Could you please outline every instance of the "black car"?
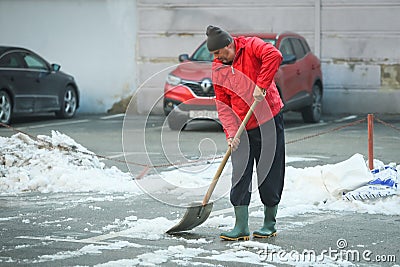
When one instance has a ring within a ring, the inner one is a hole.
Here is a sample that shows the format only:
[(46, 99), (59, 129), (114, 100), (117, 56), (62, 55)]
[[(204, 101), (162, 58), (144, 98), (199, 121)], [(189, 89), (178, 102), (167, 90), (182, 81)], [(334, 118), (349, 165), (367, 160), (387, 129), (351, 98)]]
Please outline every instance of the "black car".
[(79, 106), (79, 89), (73, 77), (60, 71), (60, 65), (56, 64), (50, 64), (39, 55), (27, 49), (18, 47), (0, 46), (0, 122), (8, 125), (15, 114), (27, 114), (49, 112), (54, 112), (59, 118), (70, 118), (74, 116)]

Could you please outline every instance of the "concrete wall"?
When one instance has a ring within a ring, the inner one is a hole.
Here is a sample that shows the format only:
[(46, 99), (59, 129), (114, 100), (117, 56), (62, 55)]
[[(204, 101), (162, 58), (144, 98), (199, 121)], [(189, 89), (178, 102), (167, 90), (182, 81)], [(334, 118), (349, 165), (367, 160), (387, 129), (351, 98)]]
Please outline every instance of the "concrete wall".
[(305, 36), (314, 52), (321, 58), (323, 65), (325, 89), (324, 104), (324, 113), (364, 113), (369, 112), (400, 113), (400, 50), (397, 46), (400, 42), (400, 1), (396, 0), (299, 0), (295, 1), (275, 0), (270, 1), (256, 0), (249, 1), (239, 0), (235, 1), (225, 0), (216, 1), (206, 0), (199, 2), (180, 0), (172, 0), (164, 5), (155, 0), (138, 0), (138, 79), (141, 86), (137, 93), (139, 111), (144, 113), (150, 110), (156, 113), (161, 112), (162, 87), (167, 74), (177, 62), (177, 56), (182, 53), (191, 53), (205, 37), (205, 27), (210, 24), (218, 25), (232, 32), (268, 32), (295, 31)]
[(143, 114), (151, 110), (156, 113), (162, 113), (161, 102), (165, 77), (178, 62), (177, 55), (191, 52), (205, 39), (205, 27), (210, 24), (219, 25), (232, 32), (268, 32), (295, 31), (305, 36), (313, 50), (322, 59), (325, 85), (324, 111), (329, 113), (366, 112), (381, 112), (400, 113), (400, 23), (400, 0), (394, 0), (235, 0), (204, 0), (200, 1), (178, 0), (161, 1), (152, 0), (0, 0), (0, 28), (1, 44), (24, 46), (37, 52), (53, 63), (60, 63), (63, 70), (74, 75), (81, 89), (82, 101), (80, 112), (104, 112), (121, 99), (136, 92), (137, 109)]
[(400, 42), (400, 1), (376, 0), (360, 1), (322, 1), (321, 16), (321, 55), (324, 65), (324, 78), (326, 90), (325, 99), (325, 112), (347, 112), (356, 113), (361, 112), (400, 113), (400, 50), (397, 46)]
[(136, 20), (136, 2), (128, 0), (33, 0), (0, 0), (0, 44), (22, 46), (34, 50), (52, 63), (58, 63), (63, 67), (60, 69), (75, 76), (81, 92), (81, 107), (79, 112), (104, 112), (111, 107), (113, 103), (132, 93), (136, 87), (136, 64), (135, 60)]

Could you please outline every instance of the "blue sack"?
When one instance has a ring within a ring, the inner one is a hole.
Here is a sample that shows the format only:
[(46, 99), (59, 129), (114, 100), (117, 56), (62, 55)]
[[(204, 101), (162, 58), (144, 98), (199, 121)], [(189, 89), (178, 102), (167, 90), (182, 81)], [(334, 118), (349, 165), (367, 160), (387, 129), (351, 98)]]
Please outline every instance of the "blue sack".
[(399, 175), (397, 171), (394, 167), (388, 166), (384, 166), (384, 167), (371, 170), (371, 172), (376, 178), (368, 183), (368, 185), (381, 185), (391, 187), (397, 189), (398, 185), (398, 175)]

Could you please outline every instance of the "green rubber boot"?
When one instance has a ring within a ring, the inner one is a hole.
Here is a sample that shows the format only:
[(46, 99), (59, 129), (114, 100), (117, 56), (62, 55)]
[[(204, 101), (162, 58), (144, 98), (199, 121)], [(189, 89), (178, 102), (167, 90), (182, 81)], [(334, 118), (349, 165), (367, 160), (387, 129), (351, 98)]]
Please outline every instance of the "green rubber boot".
[(220, 238), (224, 239), (225, 240), (235, 241), (242, 240), (249, 240), (250, 238), (250, 234), (248, 224), (248, 216), (249, 218), (248, 210), (248, 206), (234, 206), (234, 208), (236, 219), (234, 228), (229, 232), (224, 232), (220, 234)]
[(264, 219), (264, 223), (262, 228), (258, 230), (253, 232), (253, 236), (257, 238), (266, 238), (274, 236), (276, 236), (276, 230), (275, 226), (276, 222), (276, 217), (278, 206), (279, 205), (276, 205), (272, 207), (268, 207), (264, 205), (264, 215), (265, 215)]

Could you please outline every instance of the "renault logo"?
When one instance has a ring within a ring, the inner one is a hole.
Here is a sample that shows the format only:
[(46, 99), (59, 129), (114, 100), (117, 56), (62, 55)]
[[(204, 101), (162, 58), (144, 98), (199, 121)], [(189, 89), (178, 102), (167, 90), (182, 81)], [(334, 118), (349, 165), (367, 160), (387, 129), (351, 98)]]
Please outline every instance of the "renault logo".
[(208, 93), (212, 86), (212, 83), (210, 79), (203, 79), (205, 80), (201, 81), (200, 85), (204, 93)]

